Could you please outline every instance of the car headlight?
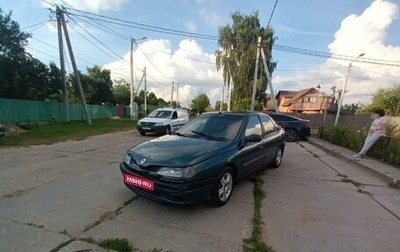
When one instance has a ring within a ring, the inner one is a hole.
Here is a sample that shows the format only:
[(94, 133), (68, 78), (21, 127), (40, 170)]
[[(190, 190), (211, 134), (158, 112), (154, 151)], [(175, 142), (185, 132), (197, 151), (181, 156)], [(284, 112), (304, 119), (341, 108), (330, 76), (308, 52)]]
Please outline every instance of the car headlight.
[(138, 121), (137, 124), (139, 126), (141, 126), (141, 121)]
[(157, 173), (159, 175), (164, 177), (177, 178), (188, 178), (193, 177), (196, 173), (194, 167), (180, 168), (162, 167)]
[(131, 158), (129, 154), (127, 153), (126, 153), (123, 159), (123, 162), (129, 165), (131, 161)]
[(159, 122), (154, 125), (155, 126), (163, 126), (165, 124), (163, 122)]

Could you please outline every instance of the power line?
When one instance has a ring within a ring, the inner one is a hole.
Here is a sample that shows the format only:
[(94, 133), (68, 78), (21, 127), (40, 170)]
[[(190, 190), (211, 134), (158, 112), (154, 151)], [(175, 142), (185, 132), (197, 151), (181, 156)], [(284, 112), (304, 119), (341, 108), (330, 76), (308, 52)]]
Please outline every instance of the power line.
[[(96, 16), (94, 17), (90, 17), (90, 19), (114, 24), (122, 26), (134, 28), (149, 31), (180, 36), (210, 40), (218, 40), (218, 36), (207, 35), (196, 33), (181, 31), (165, 28), (137, 23), (129, 21), (116, 18), (113, 18), (102, 15), (92, 13), (83, 11), (79, 11), (85, 13), (87, 13), (85, 14)], [(81, 14), (78, 14), (69, 12), (69, 15), (78, 16), (88, 18), (88, 17)], [(66, 8), (69, 9), (71, 8)]]
[[(113, 30), (109, 28), (105, 28), (107, 27), (103, 25), (104, 27), (104, 29), (100, 23), (94, 20), (91, 20), (95, 23), (99, 25), (94, 25), (94, 24), (87, 21), (81, 18), (77, 18), (83, 22), (90, 24), (96, 27), (97, 28), (112, 34), (123, 39), (129, 40), (129, 37), (126, 36), (122, 34), (118, 33)], [(64, 1), (62, 0), (62, 2), (66, 4), (72, 8), (74, 10), (78, 12), (83, 13), (83, 12), (74, 8), (70, 5)], [(85, 17), (90, 20), (90, 17), (86, 16), (87, 15), (81, 14)]]
[(127, 61), (117, 54), (102, 42), (95, 37), (91, 34), (74, 20), (74, 19), (70, 17), (70, 18), (74, 23), (88, 34), (94, 39), (102, 45), (109, 50), (119, 58), (116, 58), (112, 56), (102, 49), (96, 45), (94, 43), (84, 36), (76, 29), (72, 26), (71, 27), (86, 40), (94, 46), (113, 59), (117, 61), (120, 59), (124, 60), (126, 63)]
[(29, 26), (22, 28), (20, 29), (22, 30), (26, 30), (33, 27), (37, 26), (41, 26), (40, 27), (44, 24), (45, 24), (50, 20), (45, 20), (47, 21), (43, 21)]
[[(161, 33), (168, 34), (183, 36), (187, 37), (205, 39), (214, 40), (218, 41), (219, 37), (210, 35), (195, 33), (187, 32), (155, 26), (148, 25), (110, 17), (80, 10), (79, 9), (79, 13), (83, 13), (91, 16), (89, 17), (85, 15), (73, 13), (68, 13), (71, 15), (84, 17), (93, 20), (98, 20), (102, 22), (112, 23), (121, 26), (134, 28)], [(316, 57), (331, 58), (339, 60), (344, 60), (348, 61), (354, 58), (354, 56), (342, 55), (328, 53), (298, 48), (279, 45), (273, 45), (273, 49), (288, 52), (290, 53), (299, 54)], [(400, 66), (400, 61), (392, 61), (388, 62), (385, 60), (362, 58), (364, 59), (357, 60), (360, 62), (381, 65), (394, 66)], [(65, 8), (67, 9), (77, 11), (77, 10), (70, 8)]]
[(272, 11), (270, 17), (268, 21), (267, 27), (269, 27), (271, 19), (272, 19), (274, 12), (275, 11), (278, 0), (276, 0)]
[(288, 69), (284, 69), (276, 68), (275, 71), (282, 71), (286, 72), (285, 71), (289, 72), (293, 71), (291, 72), (304, 71), (322, 71), (329, 70), (340, 69), (344, 69), (348, 67), (331, 67), (329, 68), (304, 68)]
[(142, 53), (150, 63), (161, 75), (162, 76), (166, 79), (168, 80), (172, 80), (171, 79), (165, 76), (155, 65), (150, 59), (137, 44), (135, 40), (134, 42), (137, 46), (137, 47)]
[[(275, 45), (274, 44), (273, 49), (281, 51), (283, 51), (291, 53), (304, 55), (316, 57), (326, 58), (330, 58), (340, 60), (350, 61), (355, 58), (352, 56), (337, 54), (333, 54), (329, 53), (310, 50), (286, 46), (279, 45)], [(364, 58), (362, 59), (358, 59), (357, 62), (379, 65), (391, 66), (400, 67), (400, 61), (388, 60), (384, 60), (368, 58)]]

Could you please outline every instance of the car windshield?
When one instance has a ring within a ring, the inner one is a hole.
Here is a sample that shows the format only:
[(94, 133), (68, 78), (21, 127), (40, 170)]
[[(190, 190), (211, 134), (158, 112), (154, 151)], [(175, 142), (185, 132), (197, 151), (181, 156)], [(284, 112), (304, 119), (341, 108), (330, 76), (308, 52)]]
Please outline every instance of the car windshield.
[(157, 110), (156, 110), (152, 112), (148, 115), (148, 117), (155, 118), (169, 118), (171, 114), (171, 111)]
[(181, 127), (176, 133), (179, 134), (183, 134), (184, 136), (196, 138), (204, 138), (209, 140), (220, 141), (230, 141), (236, 138), (243, 121), (243, 115), (233, 114), (203, 114)]

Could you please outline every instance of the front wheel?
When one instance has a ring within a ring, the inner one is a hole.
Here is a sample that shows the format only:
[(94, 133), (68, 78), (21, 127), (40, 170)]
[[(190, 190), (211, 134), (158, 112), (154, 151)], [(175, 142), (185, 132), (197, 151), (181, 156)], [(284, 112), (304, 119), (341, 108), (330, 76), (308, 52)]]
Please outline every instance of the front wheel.
[(166, 132), (164, 133), (168, 134), (171, 134), (171, 127), (168, 125), (166, 128)]
[(287, 131), (286, 129), (286, 133), (285, 138), (287, 142), (292, 142), (296, 140), (298, 136), (297, 131), (292, 129), (288, 129)]
[(225, 167), (222, 171), (218, 177), (213, 189), (212, 194), (212, 199), (213, 205), (219, 207), (225, 205), (229, 200), (232, 194), (233, 188), (233, 172), (231, 168), (229, 167)]
[(276, 152), (273, 160), (270, 164), (269, 167), (274, 168), (274, 169), (279, 167), (281, 165), (283, 156), (283, 148), (281, 147), (279, 148), (278, 148)]

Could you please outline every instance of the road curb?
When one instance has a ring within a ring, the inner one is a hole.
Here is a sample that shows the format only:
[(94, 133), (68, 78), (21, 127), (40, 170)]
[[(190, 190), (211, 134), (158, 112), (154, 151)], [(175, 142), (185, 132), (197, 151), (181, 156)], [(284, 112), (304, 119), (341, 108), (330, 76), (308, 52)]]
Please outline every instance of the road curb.
[(384, 181), (390, 186), (395, 188), (400, 189), (400, 179), (396, 178), (389, 174), (380, 170), (374, 168), (361, 163), (355, 160), (345, 156), (341, 153), (337, 151), (331, 149), (317, 142), (310, 138), (309, 137), (308, 142), (311, 144), (321, 149), (325, 152), (331, 155), (341, 159), (364, 169), (372, 173), (377, 176)]

